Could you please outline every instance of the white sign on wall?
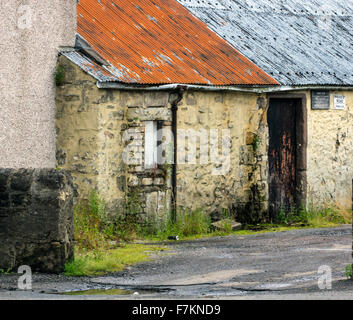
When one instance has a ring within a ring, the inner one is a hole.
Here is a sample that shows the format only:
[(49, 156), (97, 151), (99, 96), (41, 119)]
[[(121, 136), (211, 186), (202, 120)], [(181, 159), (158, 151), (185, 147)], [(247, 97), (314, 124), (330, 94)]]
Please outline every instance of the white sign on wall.
[(345, 96), (343, 95), (334, 95), (334, 109), (340, 110), (344, 110), (346, 109), (346, 105)]

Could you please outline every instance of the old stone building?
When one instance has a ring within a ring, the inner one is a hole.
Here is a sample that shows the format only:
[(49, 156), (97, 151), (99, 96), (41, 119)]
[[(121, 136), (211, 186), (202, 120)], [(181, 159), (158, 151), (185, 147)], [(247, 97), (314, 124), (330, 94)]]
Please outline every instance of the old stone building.
[[(273, 217), (283, 208), (333, 206), (350, 207), (352, 196), (353, 157), (352, 151), (353, 80), (351, 35), (348, 30), (352, 19), (351, 9), (334, 0), (330, 2), (335, 13), (320, 8), (320, 3), (305, 5), (303, 1), (293, 0), (285, 8), (275, 2), (259, 1), (253, 6), (243, 0), (201, 1), (152, 0), (146, 1), (121, 1), (115, 4), (109, 1), (81, 0), (78, 4), (76, 48), (62, 50), (57, 67), (63, 71), (63, 78), (57, 85), (57, 165), (72, 172), (80, 197), (86, 198), (93, 188), (106, 200), (112, 212), (120, 210), (128, 198), (137, 196), (145, 214), (163, 216), (175, 207), (201, 209), (212, 214), (230, 208), (240, 221), (256, 221)], [(330, 30), (325, 30), (325, 19), (329, 19)]]

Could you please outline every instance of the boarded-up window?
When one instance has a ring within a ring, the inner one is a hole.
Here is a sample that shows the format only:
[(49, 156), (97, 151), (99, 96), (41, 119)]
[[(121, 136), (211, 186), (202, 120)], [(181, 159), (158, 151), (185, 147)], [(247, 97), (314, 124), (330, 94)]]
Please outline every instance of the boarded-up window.
[(147, 169), (156, 168), (157, 166), (157, 139), (158, 141), (157, 132), (157, 121), (146, 121), (145, 124), (145, 168)]

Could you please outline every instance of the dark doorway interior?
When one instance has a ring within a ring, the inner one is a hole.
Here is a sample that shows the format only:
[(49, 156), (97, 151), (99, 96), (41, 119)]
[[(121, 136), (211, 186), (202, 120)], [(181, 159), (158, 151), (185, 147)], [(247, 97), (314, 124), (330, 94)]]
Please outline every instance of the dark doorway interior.
[(281, 211), (287, 212), (298, 209), (302, 204), (306, 197), (306, 191), (302, 187), (306, 185), (306, 173), (306, 142), (305, 133), (306, 121), (303, 103), (303, 99), (299, 98), (270, 98), (268, 112), (269, 140), (268, 158), (269, 168), (269, 216), (271, 220), (275, 220)]

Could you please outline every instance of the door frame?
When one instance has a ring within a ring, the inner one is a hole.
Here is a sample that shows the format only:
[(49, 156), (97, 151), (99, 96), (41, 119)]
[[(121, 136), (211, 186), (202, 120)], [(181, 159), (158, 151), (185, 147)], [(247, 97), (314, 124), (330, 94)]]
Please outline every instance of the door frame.
[[(296, 204), (297, 209), (306, 209), (307, 201), (307, 143), (308, 139), (307, 124), (307, 96), (305, 93), (297, 94), (275, 93), (267, 94), (267, 99), (266, 118), (269, 108), (271, 99), (300, 99), (300, 106), (296, 109), (296, 146)], [(267, 170), (269, 170), (269, 162), (267, 165)]]

